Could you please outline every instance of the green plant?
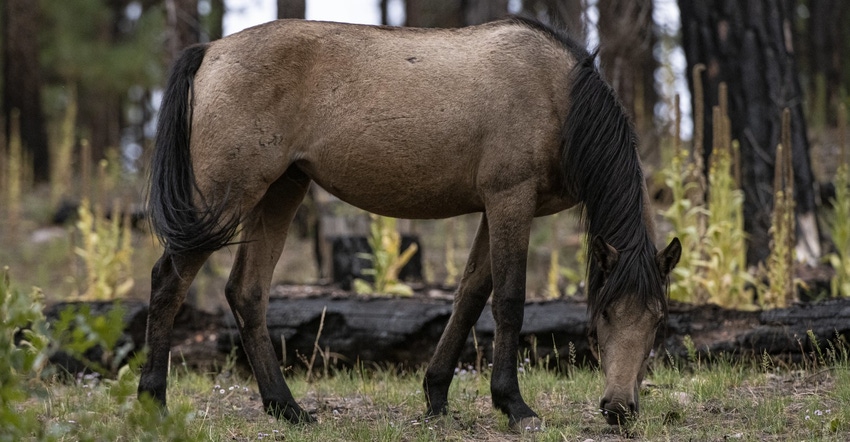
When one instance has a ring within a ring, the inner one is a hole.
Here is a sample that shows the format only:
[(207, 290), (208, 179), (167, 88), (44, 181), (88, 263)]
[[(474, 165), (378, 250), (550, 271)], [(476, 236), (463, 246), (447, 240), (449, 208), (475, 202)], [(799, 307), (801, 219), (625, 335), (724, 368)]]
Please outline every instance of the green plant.
[(850, 162), (848, 164), (846, 132), (846, 109), (842, 105), (839, 110), (839, 122), (841, 149), (840, 163), (835, 176), (835, 197), (832, 202), (833, 208), (832, 214), (828, 219), (827, 225), (835, 247), (835, 251), (827, 256), (828, 261), (834, 269), (835, 274), (831, 281), (831, 292), (833, 296), (839, 296), (850, 297)]
[(743, 193), (739, 188), (733, 173), (733, 149), (737, 149), (737, 143), (718, 145), (713, 149), (709, 175), (710, 188), (708, 202), (707, 229), (701, 245), (705, 258), (696, 264), (701, 268), (702, 275), (698, 280), (702, 283), (710, 301), (726, 307), (744, 307), (752, 304), (752, 297), (745, 291), (746, 283), (752, 280), (746, 269), (745, 236), (743, 225)]
[(373, 252), (359, 255), (372, 262), (372, 268), (363, 270), (364, 274), (373, 276), (375, 282), (371, 284), (361, 279), (355, 279), (354, 283), (355, 291), (360, 294), (372, 293), (411, 296), (413, 292), (411, 288), (398, 280), (398, 274), (403, 266), (410, 260), (417, 250), (417, 246), (413, 244), (407, 248), (404, 252), (400, 252), (401, 239), (396, 227), (396, 219), (372, 214), (368, 242)]
[(19, 225), (21, 216), (21, 206), (24, 166), (25, 162), (23, 158), (24, 153), (22, 148), (20, 132), (20, 113), (17, 109), (13, 109), (10, 118), (11, 122), (10, 127), (8, 154), (6, 161), (4, 161), (6, 169), (4, 175), (6, 182), (1, 183), (6, 188), (4, 201), (6, 208), (7, 226), (3, 229), (11, 236), (15, 235)]
[(699, 227), (706, 210), (702, 201), (702, 196), (695, 176), (699, 173), (693, 162), (689, 161), (689, 152), (678, 147), (678, 142), (676, 142), (677, 147), (670, 160), (660, 172), (665, 184), (672, 193), (672, 202), (666, 210), (662, 211), (662, 216), (672, 225), (669, 241), (674, 236), (678, 237), (682, 243), (682, 252), (679, 263), (674, 269), (669, 291), (671, 299), (682, 302), (694, 302), (703, 298), (701, 288), (694, 277), (697, 271), (696, 264), (701, 258), (701, 250), (700, 246), (702, 235)]
[(81, 236), (81, 247), (76, 248), (75, 253), (82, 258), (85, 268), (85, 289), (78, 298), (92, 300), (109, 300), (123, 297), (132, 289), (134, 281), (131, 275), (132, 257), (131, 233), (126, 218), (122, 217), (119, 203), (114, 204), (110, 221), (97, 214), (101, 211), (96, 204), (93, 211), (88, 200), (84, 199), (79, 207), (76, 227)]
[(577, 293), (585, 278), (585, 274), (587, 250), (587, 233), (580, 233), (579, 246), (575, 253), (575, 266), (559, 266), (558, 270), (565, 283), (564, 293), (568, 296), (572, 296)]
[[(113, 375), (117, 373), (121, 363), (134, 348), (131, 340), (119, 346), (119, 342), (123, 334), (125, 323), (124, 319), (126, 311), (120, 304), (116, 303), (104, 314), (100, 315), (92, 314), (90, 304), (70, 304), (61, 311), (58, 320), (55, 324), (53, 334), (56, 348), (83, 362), (86, 366), (103, 375)], [(96, 347), (100, 347), (99, 360), (92, 360), (89, 356), (89, 351)]]
[(23, 383), (31, 379), (37, 379), (47, 359), (46, 350), (48, 344), (47, 327), (42, 311), (43, 307), (42, 300), (43, 296), (39, 290), (34, 288), (27, 294), (11, 288), (7, 266), (0, 278), (0, 429), (0, 441), (20, 440), (34, 434), (43, 437), (40, 423), (34, 413), (29, 411), (21, 412), (17, 406), (28, 395)]
[[(743, 194), (739, 188), (737, 174), (738, 143), (730, 139), (730, 126), (723, 106), (716, 106), (713, 115), (715, 133), (708, 175), (708, 190), (706, 199), (706, 178), (703, 174), (701, 144), (695, 139), (693, 155), (681, 148), (677, 133), (674, 139), (674, 151), (667, 167), (662, 169), (661, 174), (672, 195), (672, 203), (662, 214), (672, 227), (670, 237), (678, 236), (683, 246), (683, 253), (671, 279), (670, 296), (673, 300), (698, 303), (711, 302), (727, 307), (743, 307), (751, 305), (751, 297), (744, 288), (753, 280), (746, 268), (745, 234), (743, 224)], [(720, 85), (721, 103), (725, 103), (725, 88)]]
[(836, 250), (827, 257), (835, 272), (835, 274), (831, 281), (832, 296), (850, 296), (850, 166), (844, 162), (838, 169), (835, 180), (835, 197), (833, 201), (833, 213), (829, 228)]

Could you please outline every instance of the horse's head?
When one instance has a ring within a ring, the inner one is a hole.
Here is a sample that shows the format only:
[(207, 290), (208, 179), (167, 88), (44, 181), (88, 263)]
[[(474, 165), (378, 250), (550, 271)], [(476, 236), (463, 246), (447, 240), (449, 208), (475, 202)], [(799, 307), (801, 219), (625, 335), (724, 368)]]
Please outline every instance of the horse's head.
[(591, 295), (590, 306), (591, 314), (590, 341), (591, 347), (605, 375), (606, 382), (600, 408), (608, 423), (612, 425), (624, 424), (627, 419), (636, 415), (639, 409), (638, 390), (646, 372), (647, 362), (657, 331), (666, 319), (666, 301), (665, 286), (668, 275), (678, 261), (681, 253), (681, 244), (676, 238), (663, 250), (650, 257), (623, 257), (624, 253), (642, 253), (633, 251), (620, 252), (597, 237), (591, 243), (591, 251), (597, 270), (590, 276), (596, 280), (590, 283)]

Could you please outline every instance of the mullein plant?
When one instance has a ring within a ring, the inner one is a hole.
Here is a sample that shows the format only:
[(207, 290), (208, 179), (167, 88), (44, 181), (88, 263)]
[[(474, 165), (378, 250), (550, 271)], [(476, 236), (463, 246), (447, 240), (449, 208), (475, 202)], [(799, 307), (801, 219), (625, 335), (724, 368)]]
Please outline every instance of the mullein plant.
[(702, 199), (703, 190), (699, 185), (702, 172), (691, 159), (691, 153), (681, 146), (680, 131), (681, 116), (679, 108), (679, 96), (676, 94), (675, 101), (676, 118), (673, 155), (667, 166), (660, 171), (665, 184), (671, 192), (672, 202), (668, 208), (661, 213), (672, 226), (669, 240), (676, 235), (682, 243), (682, 253), (679, 263), (673, 271), (674, 276), (671, 280), (670, 291), (671, 299), (682, 302), (699, 302), (701, 289), (694, 279), (696, 270), (695, 263), (701, 259), (700, 243), (703, 232), (700, 228), (701, 220), (705, 214), (705, 208)]
[(370, 215), (372, 220), (370, 226), (370, 234), (368, 241), (373, 253), (364, 253), (359, 255), (372, 262), (372, 268), (364, 269), (363, 273), (374, 277), (374, 282), (371, 284), (361, 279), (354, 279), (354, 285), (355, 291), (360, 294), (384, 294), (409, 296), (413, 294), (411, 287), (399, 281), (398, 276), (399, 272), (418, 250), (415, 243), (402, 252), (400, 251), (401, 239), (396, 227), (396, 219), (375, 215)]
[(760, 273), (766, 277), (767, 283), (763, 283), (759, 291), (759, 301), (762, 308), (779, 308), (787, 306), (788, 300), (793, 298), (795, 285), (794, 280), (794, 251), (796, 222), (795, 217), (793, 193), (793, 170), (790, 139), (790, 111), (786, 108), (782, 116), (782, 142), (777, 146), (775, 158), (774, 183), (774, 205), (772, 213), (772, 222), (769, 231), (771, 237), (769, 254), (765, 266), (760, 269)]
[(839, 111), (839, 122), (841, 149), (840, 163), (835, 176), (835, 197), (833, 201), (833, 211), (829, 224), (829, 230), (836, 250), (828, 255), (828, 259), (835, 272), (831, 282), (831, 290), (832, 296), (850, 297), (850, 168), (846, 135), (846, 109), (842, 105)]
[(707, 228), (701, 244), (703, 259), (697, 264), (701, 272), (697, 277), (701, 282), (710, 302), (727, 307), (747, 307), (752, 305), (752, 298), (744, 288), (751, 279), (746, 267), (746, 237), (743, 226), (743, 209), (744, 197), (737, 180), (736, 172), (737, 143), (733, 143), (731, 139), (729, 118), (725, 106), (725, 84), (720, 84), (721, 104), (713, 109), (714, 143), (709, 170), (709, 186), (707, 206)]
[[(683, 244), (683, 255), (671, 278), (670, 299), (684, 302), (699, 303), (711, 302), (727, 307), (752, 307), (752, 298), (745, 288), (753, 280), (746, 268), (745, 232), (743, 226), (743, 194), (739, 187), (738, 144), (732, 141), (726, 103), (725, 85), (720, 85), (720, 105), (713, 109), (714, 142), (707, 178), (703, 173), (701, 135), (703, 131), (702, 118), (695, 116), (694, 155), (681, 148), (678, 131), (680, 119), (677, 106), (677, 119), (673, 158), (661, 173), (672, 194), (672, 204), (662, 214), (672, 227), (670, 235), (679, 237)], [(701, 90), (697, 89), (695, 95), (698, 110), (702, 108), (703, 99)], [(693, 73), (697, 79), (703, 68), (699, 65)]]

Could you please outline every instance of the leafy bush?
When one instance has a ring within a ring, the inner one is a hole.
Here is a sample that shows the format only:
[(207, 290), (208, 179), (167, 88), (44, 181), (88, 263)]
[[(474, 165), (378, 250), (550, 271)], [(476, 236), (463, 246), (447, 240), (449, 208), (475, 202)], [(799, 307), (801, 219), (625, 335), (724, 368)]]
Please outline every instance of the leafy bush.
[(46, 350), (48, 343), (46, 322), (42, 313), (43, 307), (41, 292), (35, 288), (28, 293), (24, 293), (11, 289), (8, 268), (4, 268), (0, 284), (0, 429), (0, 441), (12, 441), (36, 435), (43, 439), (40, 423), (33, 412), (20, 412), (16, 405), (28, 396), (24, 384), (27, 380), (37, 378), (46, 362)]
[[(119, 340), (123, 336), (125, 309), (119, 304), (113, 305), (105, 315), (93, 315), (89, 304), (76, 305), (70, 304), (60, 312), (59, 318), (52, 333), (56, 350), (60, 349), (102, 375), (112, 375), (117, 374), (121, 364), (133, 349), (133, 342), (127, 342), (119, 346)], [(92, 359), (91, 351), (99, 348), (96, 359)]]

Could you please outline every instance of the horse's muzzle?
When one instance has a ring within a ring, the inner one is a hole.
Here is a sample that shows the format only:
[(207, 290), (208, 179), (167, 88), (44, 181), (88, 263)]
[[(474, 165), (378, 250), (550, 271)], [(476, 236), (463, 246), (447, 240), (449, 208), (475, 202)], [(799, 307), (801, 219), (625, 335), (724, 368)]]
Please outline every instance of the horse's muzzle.
[(627, 421), (636, 417), (637, 411), (637, 403), (630, 401), (626, 405), (619, 401), (612, 401), (605, 399), (603, 399), (600, 404), (600, 410), (609, 425), (616, 425), (620, 426), (625, 425)]

